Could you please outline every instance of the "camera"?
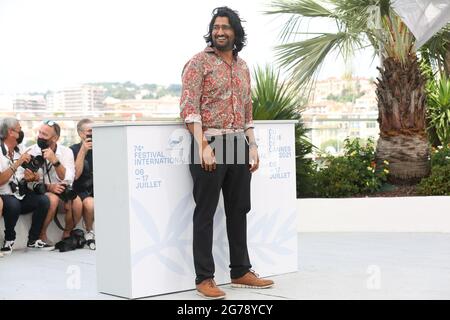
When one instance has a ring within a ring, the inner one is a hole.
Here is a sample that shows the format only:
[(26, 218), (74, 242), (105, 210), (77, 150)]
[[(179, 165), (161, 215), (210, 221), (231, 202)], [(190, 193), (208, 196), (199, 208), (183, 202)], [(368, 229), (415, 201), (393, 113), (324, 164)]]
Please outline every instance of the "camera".
[(59, 193), (59, 197), (62, 201), (67, 202), (75, 199), (77, 196), (76, 192), (73, 190), (72, 186), (66, 185), (64, 190), (60, 195)]
[(70, 236), (66, 238), (55, 244), (55, 248), (61, 252), (65, 252), (83, 248), (87, 241), (86, 240), (85, 235), (83, 230), (77, 229), (75, 229), (70, 232)]
[(25, 196), (27, 192), (27, 182), (23, 179), (22, 179), (17, 183), (16, 183), (12, 181), (9, 184), (13, 193), (13, 194), (17, 199), (22, 200)]
[(41, 194), (41, 195), (46, 193), (46, 188), (44, 184), (45, 183), (37, 182), (31, 182), (27, 184), (29, 189), (34, 191), (37, 194)]
[(32, 156), (31, 154), (31, 159), (29, 162), (25, 162), (21, 165), (24, 169), (28, 169), (32, 171), (32, 172), (36, 172), (42, 167), (45, 162), (44, 158), (40, 155), (36, 156)]
[(86, 137), (86, 139), (90, 139), (91, 143), (92, 141), (92, 134), (87, 134)]

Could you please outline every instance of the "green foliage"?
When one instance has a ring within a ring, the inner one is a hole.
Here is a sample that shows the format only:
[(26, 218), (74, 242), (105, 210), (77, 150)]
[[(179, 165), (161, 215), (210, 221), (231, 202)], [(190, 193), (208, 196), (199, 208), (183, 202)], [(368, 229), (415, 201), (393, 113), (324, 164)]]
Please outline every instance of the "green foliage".
[(446, 146), (440, 146), (437, 148), (433, 148), (431, 155), (431, 163), (432, 167), (437, 166), (443, 166), (449, 164), (450, 164), (450, 144)]
[(313, 176), (313, 196), (329, 198), (334, 197), (346, 197), (361, 194), (367, 194), (375, 192), (379, 190), (386, 179), (389, 172), (387, 168), (388, 166), (387, 162), (378, 167), (375, 162), (375, 147), (373, 139), (369, 139), (364, 145), (359, 138), (351, 140), (347, 137), (344, 147), (345, 151), (343, 156), (335, 157), (329, 156), (325, 158), (325, 166)]
[(444, 165), (437, 165), (432, 167), (432, 171), (431, 175), (427, 178), (422, 179), (417, 188), (419, 194), (427, 196), (445, 196), (443, 195), (450, 196), (450, 162), (447, 160), (448, 164)]
[(417, 191), (420, 195), (429, 196), (437, 196), (450, 195), (450, 145), (445, 146), (440, 146), (432, 149), (431, 156), (431, 174), (429, 177), (422, 179), (417, 187)]
[(356, 90), (352, 90), (349, 88), (344, 88), (341, 93), (340, 95), (336, 95), (330, 94), (327, 96), (327, 100), (330, 100), (345, 103), (345, 102), (349, 102), (353, 103), (359, 98), (364, 95), (364, 93), (360, 91)]
[(427, 117), (429, 126), (433, 128), (437, 135), (442, 145), (448, 145), (450, 142), (450, 80), (445, 75), (438, 80), (432, 79), (428, 82), (427, 88), (428, 94), (428, 100)]
[(300, 197), (307, 195), (310, 191), (311, 185), (310, 177), (314, 174), (315, 168), (313, 161), (306, 156), (311, 154), (313, 146), (306, 136), (307, 131), (301, 119), (300, 107), (302, 103), (298, 93), (290, 86), (279, 78), (279, 72), (275, 72), (269, 65), (263, 68), (259, 67), (253, 73), (255, 86), (252, 90), (253, 112), (253, 120), (299, 120), (295, 127), (296, 166), (297, 190), (297, 196)]
[(445, 146), (440, 146), (437, 148), (433, 148), (431, 156), (431, 163), (432, 165), (431, 174), (429, 177), (422, 179), (417, 188), (418, 194), (428, 196), (450, 195), (450, 145)]
[(300, 112), (300, 103), (298, 95), (288, 84), (279, 78), (279, 72), (276, 72), (271, 66), (265, 66), (264, 68), (258, 67), (255, 70), (253, 75), (255, 85), (252, 91), (253, 111), (253, 118), (259, 120), (287, 120), (285, 119), (298, 120), (301, 118)]
[(314, 147), (311, 143), (306, 137), (307, 131), (302, 122), (299, 122), (295, 127), (295, 134), (296, 140), (295, 144), (296, 152), (296, 175), (297, 197), (302, 198), (311, 196), (313, 192), (313, 183), (312, 179), (317, 169), (317, 166), (312, 159), (308, 157), (311, 154)]
[(159, 86), (156, 84), (146, 84), (138, 85), (129, 81), (124, 83), (116, 82), (109, 82), (91, 83), (91, 85), (101, 86), (106, 89), (105, 95), (111, 97), (122, 100), (128, 100), (135, 99), (137, 95), (141, 94), (141, 90), (146, 90), (150, 92), (141, 98), (145, 99), (158, 99), (162, 97), (170, 95), (173, 96), (181, 96), (181, 84), (172, 84), (167, 87)]
[(450, 66), (447, 60), (447, 53), (450, 47), (450, 23), (449, 23), (445, 26), (437, 33), (424, 45), (420, 49), (421, 56), (427, 63), (433, 71), (441, 76), (450, 76)]

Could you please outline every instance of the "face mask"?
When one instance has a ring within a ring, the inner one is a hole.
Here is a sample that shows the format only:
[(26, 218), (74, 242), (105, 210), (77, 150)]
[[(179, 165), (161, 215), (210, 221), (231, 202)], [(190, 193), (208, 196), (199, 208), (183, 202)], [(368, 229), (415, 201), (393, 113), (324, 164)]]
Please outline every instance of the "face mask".
[(21, 131), (17, 134), (19, 134), (19, 136), (16, 140), (18, 145), (22, 143), (24, 138), (24, 133), (25, 132)]
[(47, 140), (42, 138), (38, 138), (37, 142), (37, 146), (38, 144), (39, 148), (44, 149), (48, 149), (49, 147), (48, 142)]

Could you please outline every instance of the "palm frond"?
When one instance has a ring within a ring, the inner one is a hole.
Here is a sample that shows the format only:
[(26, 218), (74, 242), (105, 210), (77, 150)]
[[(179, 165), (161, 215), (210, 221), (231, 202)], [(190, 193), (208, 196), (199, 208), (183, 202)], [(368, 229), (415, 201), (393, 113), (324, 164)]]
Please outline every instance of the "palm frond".
[(319, 36), (302, 41), (285, 44), (276, 47), (277, 54), (276, 55), (281, 65), (291, 72), (292, 76), (292, 80), (296, 82), (298, 88), (309, 85), (313, 82), (325, 59), (331, 52), (336, 52), (347, 58), (355, 51), (364, 45), (358, 34), (352, 34), (343, 32), (337, 33), (323, 33)]
[(305, 17), (333, 17), (334, 15), (333, 11), (328, 8), (323, 4), (327, 3), (329, 6), (330, 2), (328, 1), (306, 0), (287, 0), (276, 0), (271, 3), (272, 10), (266, 11), (267, 14), (279, 14), (283, 13), (299, 15)]
[(420, 51), (422, 58), (426, 57), (430, 64), (433, 68), (433, 70), (439, 72), (440, 76), (450, 74), (450, 66), (446, 62), (447, 55), (450, 50), (450, 22), (439, 32), (434, 35), (427, 43), (420, 48)]
[(304, 18), (315, 18), (319, 17), (328, 18), (333, 18), (334, 14), (332, 10), (323, 5), (330, 2), (327, 1), (303, 0), (292, 1), (294, 0), (274, 0), (270, 6), (272, 8), (264, 12), (267, 14), (289, 14), (290, 16), (281, 30), (280, 35), (280, 39), (284, 42), (288, 41), (291, 37), (297, 33)]
[(383, 17), (383, 22), (388, 32), (385, 33), (384, 52), (385, 58), (389, 57), (394, 58), (404, 64), (409, 61), (409, 57), (411, 53), (415, 53), (413, 45), (414, 43), (414, 37), (408, 28), (403, 22), (400, 17), (393, 12), (391, 12), (390, 15)]
[(256, 120), (275, 120), (300, 119), (300, 115), (299, 111), (301, 104), (297, 92), (293, 91), (291, 85), (285, 82), (280, 80), (279, 72), (275, 72), (269, 65), (263, 68), (259, 67), (254, 71), (255, 86), (252, 91), (253, 109), (253, 118)]

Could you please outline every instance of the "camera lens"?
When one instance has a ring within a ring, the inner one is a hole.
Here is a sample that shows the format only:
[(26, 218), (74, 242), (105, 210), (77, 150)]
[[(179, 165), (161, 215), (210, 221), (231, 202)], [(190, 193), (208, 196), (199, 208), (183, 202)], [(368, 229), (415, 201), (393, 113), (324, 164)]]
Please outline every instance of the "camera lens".
[(45, 194), (46, 192), (46, 188), (44, 184), (42, 183), (35, 183), (33, 186), (33, 191), (38, 194)]
[(71, 186), (66, 186), (64, 191), (59, 195), (60, 199), (64, 201), (65, 202), (69, 201), (74, 200), (77, 196), (76, 192), (73, 190)]

